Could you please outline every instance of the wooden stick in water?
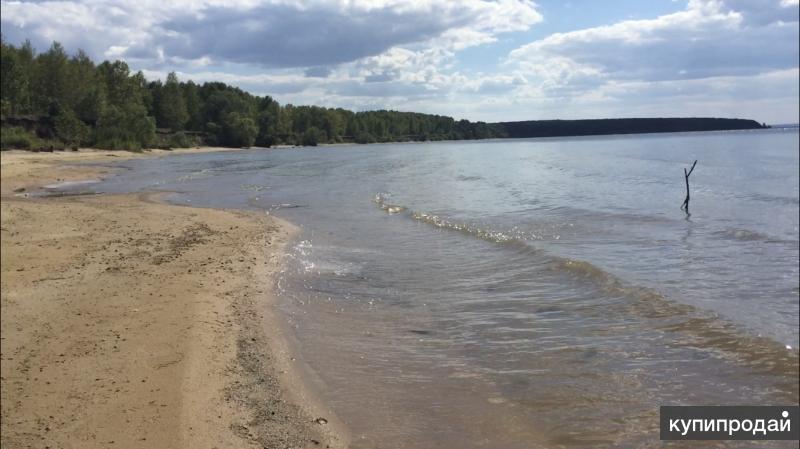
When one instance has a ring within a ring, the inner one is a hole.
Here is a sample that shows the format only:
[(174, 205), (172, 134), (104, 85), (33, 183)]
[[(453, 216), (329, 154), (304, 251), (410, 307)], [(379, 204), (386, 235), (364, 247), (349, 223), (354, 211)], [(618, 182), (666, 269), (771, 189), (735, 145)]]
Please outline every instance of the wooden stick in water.
[(690, 199), (689, 182), (689, 177), (693, 171), (697, 163), (697, 160), (695, 160), (689, 171), (684, 168), (684, 172), (686, 185), (686, 196), (684, 201), (681, 207), (682, 210), (685, 210), (686, 214), (689, 215), (689, 203)]

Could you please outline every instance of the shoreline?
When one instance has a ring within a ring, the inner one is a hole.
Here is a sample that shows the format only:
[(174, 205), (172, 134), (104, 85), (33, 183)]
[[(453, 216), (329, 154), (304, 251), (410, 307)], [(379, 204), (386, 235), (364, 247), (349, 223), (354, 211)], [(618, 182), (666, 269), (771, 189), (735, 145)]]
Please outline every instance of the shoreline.
[(343, 428), (302, 379), (302, 372), (275, 304), (271, 279), (280, 268), (281, 254), (298, 229), (289, 223), (263, 213), (197, 208), (160, 203), (158, 194), (138, 194), (49, 197), (28, 196), (29, 191), (58, 182), (76, 182), (110, 175), (109, 167), (73, 166), (68, 164), (101, 161), (108, 157), (136, 158), (195, 152), (233, 151), (237, 149), (200, 149), (123, 154), (96, 150), (56, 153), (2, 152), (2, 397), (2, 446), (11, 448), (38, 445), (58, 447), (346, 447), (349, 441)]

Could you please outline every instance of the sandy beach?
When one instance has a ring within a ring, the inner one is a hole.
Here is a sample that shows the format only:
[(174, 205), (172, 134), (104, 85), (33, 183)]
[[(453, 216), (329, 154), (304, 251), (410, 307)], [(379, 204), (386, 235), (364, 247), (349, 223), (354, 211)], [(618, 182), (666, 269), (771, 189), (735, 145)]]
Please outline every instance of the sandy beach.
[(33, 190), (52, 183), (84, 180), (109, 175), (111, 168), (76, 166), (72, 163), (159, 156), (168, 152), (156, 151), (139, 154), (92, 151), (69, 153), (26, 153), (13, 151), (2, 153), (2, 448), (233, 448), (344, 447), (347, 443), (333, 416), (304, 389), (294, 359), (273, 308), (270, 277), (278, 268), (284, 246), (296, 230), (290, 224), (263, 214), (173, 206), (159, 203), (156, 195), (100, 195), (51, 198), (26, 195)]

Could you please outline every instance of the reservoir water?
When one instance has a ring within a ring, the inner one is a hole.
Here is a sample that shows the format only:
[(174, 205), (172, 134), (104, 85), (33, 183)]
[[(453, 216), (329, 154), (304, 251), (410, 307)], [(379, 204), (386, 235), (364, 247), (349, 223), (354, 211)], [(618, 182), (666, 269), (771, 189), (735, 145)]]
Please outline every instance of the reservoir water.
[[(403, 448), (658, 447), (658, 406), (663, 405), (777, 405), (798, 403), (798, 321), (800, 314), (798, 219), (799, 167), (797, 129), (730, 132), (342, 146), (298, 149), (260, 149), (126, 161), (116, 165), (130, 169), (91, 187), (102, 192), (170, 190), (169, 200), (178, 204), (264, 210), (297, 224), (303, 231), (286, 256), (286, 270), (277, 281), (278, 301), (318, 390), (353, 434), (353, 448)], [(683, 169), (699, 160), (691, 179), (691, 216), (679, 209), (685, 194)], [(763, 447), (798, 447), (792, 442), (771, 442)]]

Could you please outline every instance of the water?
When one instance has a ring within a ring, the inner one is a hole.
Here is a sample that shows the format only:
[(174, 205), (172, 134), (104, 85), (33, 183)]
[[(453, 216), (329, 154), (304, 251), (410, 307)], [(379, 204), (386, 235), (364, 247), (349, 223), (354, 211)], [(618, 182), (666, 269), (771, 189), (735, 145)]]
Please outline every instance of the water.
[[(796, 404), (798, 400), (798, 131), (760, 131), (380, 145), (188, 155), (120, 163), (129, 169), (95, 187), (102, 191), (168, 190), (174, 203), (267, 210), (300, 225), (303, 231), (287, 258), (287, 271), (278, 281), (281, 309), (294, 330), (301, 354), (311, 368), (313, 381), (354, 435), (354, 447), (404, 448), (655, 447), (658, 443), (658, 405)], [(685, 194), (683, 170), (699, 159), (692, 181), (691, 217), (678, 210)]]

